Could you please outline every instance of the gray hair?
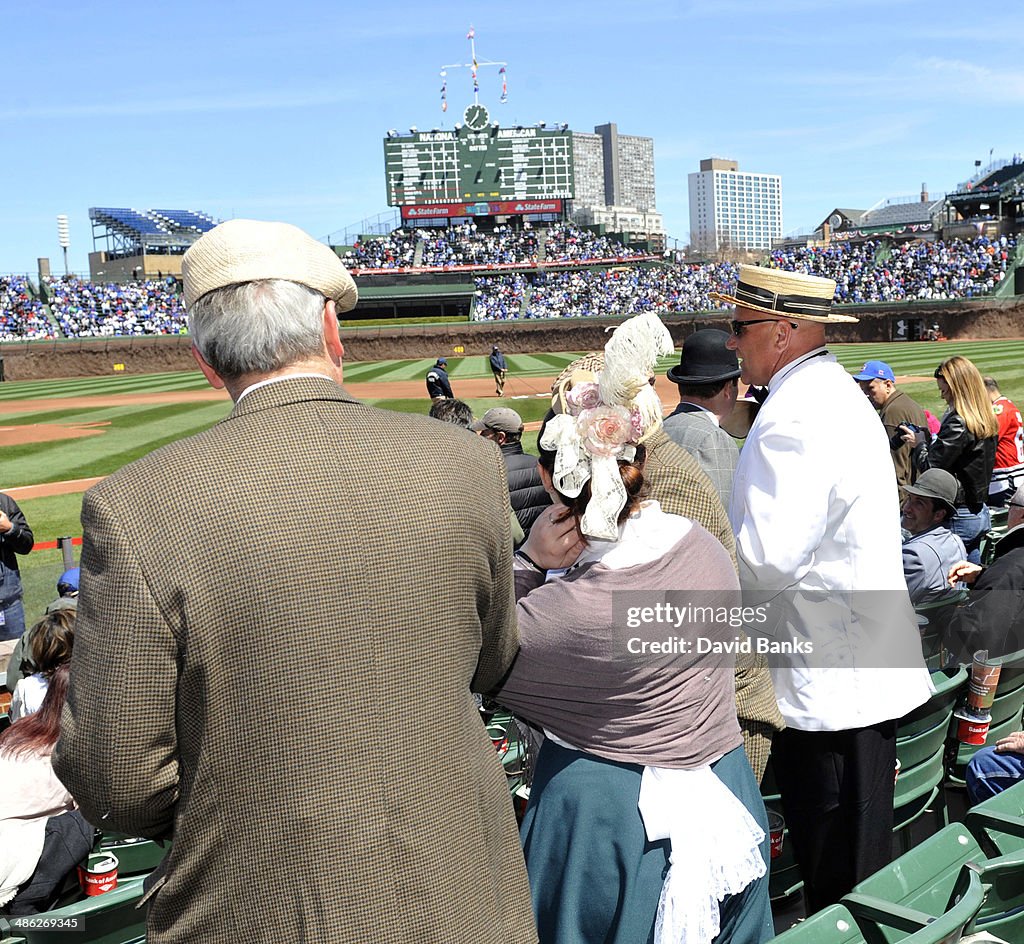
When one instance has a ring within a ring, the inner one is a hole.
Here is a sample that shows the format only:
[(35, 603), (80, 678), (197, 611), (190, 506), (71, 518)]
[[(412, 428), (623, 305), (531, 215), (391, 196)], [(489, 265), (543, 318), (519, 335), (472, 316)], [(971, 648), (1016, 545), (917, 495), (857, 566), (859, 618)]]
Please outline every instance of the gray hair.
[(323, 311), (326, 299), (322, 294), (304, 285), (290, 281), (271, 279), (236, 284), (213, 290), (196, 300), (189, 312), (189, 330), (193, 343), (204, 359), (223, 379), (232, 380), (248, 374), (269, 374), (302, 360), (321, 354), (324, 348)]
[(1020, 507), (1024, 507), (1024, 484), (1018, 487), (1008, 501), (1008, 502)]

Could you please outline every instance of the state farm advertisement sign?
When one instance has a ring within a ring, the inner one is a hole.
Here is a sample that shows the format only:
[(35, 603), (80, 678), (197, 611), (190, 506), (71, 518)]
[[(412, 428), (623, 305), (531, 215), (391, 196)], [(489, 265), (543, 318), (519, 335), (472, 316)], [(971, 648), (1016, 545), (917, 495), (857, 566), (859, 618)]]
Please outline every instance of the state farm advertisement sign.
[(513, 215), (562, 212), (563, 203), (562, 199), (538, 200), (483, 201), (468, 203), (447, 203), (432, 205), (401, 206), (402, 220), (450, 218), (473, 216)]

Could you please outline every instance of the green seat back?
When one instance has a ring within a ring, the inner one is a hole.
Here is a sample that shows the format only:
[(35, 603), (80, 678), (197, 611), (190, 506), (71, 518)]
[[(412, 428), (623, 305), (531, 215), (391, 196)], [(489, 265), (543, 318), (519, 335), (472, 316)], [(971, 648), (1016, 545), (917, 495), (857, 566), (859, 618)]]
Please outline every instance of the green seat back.
[[(28, 944), (68, 944), (74, 940), (97, 944), (142, 944), (145, 940), (146, 909), (137, 907), (143, 893), (143, 878), (133, 878), (119, 883), (117, 888), (102, 895), (91, 897), (37, 916), (64, 923), (66, 927), (46, 928), (24, 928), (17, 930)], [(81, 936), (69, 933), (67, 922), (77, 920), (85, 933)]]
[(141, 875), (147, 875), (158, 867), (170, 849), (170, 843), (159, 844), (152, 840), (119, 836), (103, 835), (98, 846), (98, 850), (112, 852), (118, 859), (118, 878), (124, 878)]
[[(991, 858), (986, 857), (978, 841), (963, 824), (954, 823), (924, 841), (881, 870), (854, 887), (854, 897), (859, 894), (895, 904), (932, 916), (942, 915), (960, 877), (961, 867), (970, 862), (979, 867), (981, 880), (989, 889), (978, 919), (978, 928), (1010, 941), (1024, 941), (1024, 853)], [(901, 941), (903, 937), (886, 933), (885, 941)]]
[(810, 917), (772, 939), (768, 944), (865, 944), (866, 940), (850, 912), (843, 905), (833, 905)]
[(948, 720), (960, 693), (966, 683), (968, 675), (966, 669), (962, 666), (947, 670), (934, 672), (931, 677), (936, 692), (929, 700), (900, 719), (897, 725), (897, 736), (908, 738), (932, 729), (944, 719)]

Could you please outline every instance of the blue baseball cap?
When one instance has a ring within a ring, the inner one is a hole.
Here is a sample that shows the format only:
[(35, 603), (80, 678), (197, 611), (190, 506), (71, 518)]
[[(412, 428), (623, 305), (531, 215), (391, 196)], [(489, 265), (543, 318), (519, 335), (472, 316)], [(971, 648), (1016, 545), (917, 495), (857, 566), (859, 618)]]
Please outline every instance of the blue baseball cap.
[(446, 365), (447, 361), (446, 357), (442, 356), (437, 358), (436, 364), (441, 365)]
[(59, 579), (57, 585), (58, 593), (62, 596), (66, 596), (79, 591), (80, 571), (80, 567), (75, 567), (64, 572)]
[(865, 363), (861, 372), (854, 375), (854, 379), (858, 381), (868, 381), (876, 379), (884, 380), (895, 383), (895, 376), (893, 370), (887, 363), (877, 360), (872, 360)]

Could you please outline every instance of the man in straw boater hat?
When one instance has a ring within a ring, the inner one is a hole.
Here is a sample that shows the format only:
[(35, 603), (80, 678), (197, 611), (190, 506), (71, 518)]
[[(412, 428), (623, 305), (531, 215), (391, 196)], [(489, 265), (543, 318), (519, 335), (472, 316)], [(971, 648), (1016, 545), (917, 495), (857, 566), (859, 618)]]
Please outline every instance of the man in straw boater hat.
[(825, 325), (858, 320), (832, 312), (833, 280), (773, 269), (741, 265), (735, 290), (711, 296), (736, 306), (729, 345), (740, 356), (742, 381), (768, 390), (740, 454), (729, 511), (735, 533), (744, 605), (764, 608), (765, 620), (750, 629), (765, 635), (754, 641), (770, 653), (775, 692), (788, 728), (776, 735), (771, 757), (811, 911), (831, 904), (890, 859), (896, 719), (925, 701), (932, 691), (902, 570), (898, 498), (886, 435), (868, 401), (825, 346)]
[[(235, 405), (219, 424), (126, 466), (87, 492), (84, 501), (78, 638), (54, 767), (91, 822), (131, 835), (174, 840), (171, 850), (148, 884), (148, 941), (271, 942), (289, 930), (308, 941), (412, 941), (537, 942), (528, 886), (506, 780), (470, 692), (494, 689), (517, 655), (508, 492), (496, 446), (430, 418), (371, 409), (343, 391), (338, 315), (356, 305), (357, 287), (334, 252), (290, 224), (231, 220), (202, 235), (183, 259), (184, 292), (195, 359), (213, 387), (227, 389)], [(444, 752), (443, 784), (403, 749), (411, 708)], [(446, 574), (437, 579), (437, 520), (446, 521)], [(285, 639), (290, 659), (272, 678), (263, 669)], [(441, 488), (424, 469), (458, 469), (450, 488)]]

